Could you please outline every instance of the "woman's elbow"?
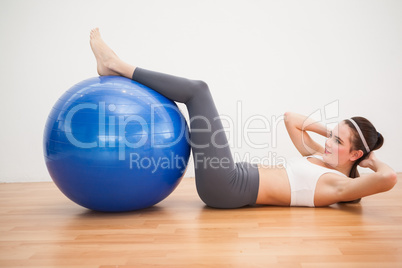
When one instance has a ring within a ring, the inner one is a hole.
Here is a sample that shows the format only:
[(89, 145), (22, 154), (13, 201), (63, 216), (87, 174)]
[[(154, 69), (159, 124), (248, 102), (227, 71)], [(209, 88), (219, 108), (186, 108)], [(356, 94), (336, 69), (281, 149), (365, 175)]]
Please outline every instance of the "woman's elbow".
[(386, 191), (391, 190), (396, 184), (398, 180), (397, 175), (396, 173), (392, 171), (393, 172), (388, 172), (383, 174), (383, 185)]
[(289, 112), (285, 112), (284, 115), (284, 120), (285, 124), (291, 122), (293, 114), (294, 113), (287, 111)]

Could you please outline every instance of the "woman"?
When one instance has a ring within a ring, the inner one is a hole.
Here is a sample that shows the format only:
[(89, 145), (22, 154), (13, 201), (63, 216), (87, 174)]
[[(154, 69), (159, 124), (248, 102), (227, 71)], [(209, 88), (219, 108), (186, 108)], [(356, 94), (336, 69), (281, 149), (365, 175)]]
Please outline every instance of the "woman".
[[(285, 113), (285, 124), (291, 139), (303, 158), (287, 163), (286, 167), (266, 167), (234, 162), (224, 130), (207, 84), (201, 81), (191, 80), (146, 70), (125, 63), (104, 43), (97, 28), (90, 33), (90, 44), (97, 61), (97, 68), (99, 75), (120, 75), (134, 80), (155, 90), (171, 100), (185, 104), (190, 115), (191, 143), (194, 160), (196, 185), (199, 196), (209, 206), (219, 208), (237, 208), (242, 206), (259, 204), (287, 206), (326, 206), (339, 202), (348, 202), (370, 195), (389, 190), (397, 183), (397, 175), (389, 166), (377, 159), (372, 151), (380, 148), (383, 143), (383, 138), (368, 120), (358, 117), (342, 121), (331, 131), (303, 116), (292, 113)], [(325, 148), (311, 139), (306, 131), (312, 131), (327, 137)], [(372, 169), (374, 173), (358, 176), (357, 165)]]

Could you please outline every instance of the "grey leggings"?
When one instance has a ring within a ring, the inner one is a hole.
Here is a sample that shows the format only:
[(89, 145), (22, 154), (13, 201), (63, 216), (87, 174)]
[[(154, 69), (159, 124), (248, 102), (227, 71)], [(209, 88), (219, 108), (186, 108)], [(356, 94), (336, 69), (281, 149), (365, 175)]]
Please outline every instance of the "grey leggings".
[(133, 73), (132, 79), (153, 89), (173, 101), (185, 104), (188, 110), (190, 118), (191, 143), (194, 161), (196, 185), (199, 196), (208, 206), (219, 208), (236, 208), (255, 204), (257, 199), (259, 184), (259, 178), (258, 167), (245, 162), (237, 163), (234, 162), (224, 129), (209, 89), (206, 83), (196, 80), (191, 80), (138, 68)]

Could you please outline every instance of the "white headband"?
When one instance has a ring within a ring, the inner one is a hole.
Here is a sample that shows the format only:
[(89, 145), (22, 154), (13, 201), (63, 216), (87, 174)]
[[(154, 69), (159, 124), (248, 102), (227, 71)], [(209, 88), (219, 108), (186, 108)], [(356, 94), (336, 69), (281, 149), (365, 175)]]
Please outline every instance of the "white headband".
[(352, 119), (346, 119), (349, 120), (354, 125), (360, 137), (365, 148), (367, 153), (371, 152), (370, 151), (369, 146), (367, 144), (362, 132), (361, 131), (359, 127), (356, 122)]

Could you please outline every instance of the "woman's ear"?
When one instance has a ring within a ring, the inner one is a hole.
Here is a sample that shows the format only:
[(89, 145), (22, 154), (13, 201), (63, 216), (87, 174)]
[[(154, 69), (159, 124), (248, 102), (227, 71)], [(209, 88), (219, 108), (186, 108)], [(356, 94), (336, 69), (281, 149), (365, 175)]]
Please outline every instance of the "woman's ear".
[(350, 155), (350, 161), (354, 162), (355, 161), (362, 157), (364, 154), (362, 150), (353, 150)]

